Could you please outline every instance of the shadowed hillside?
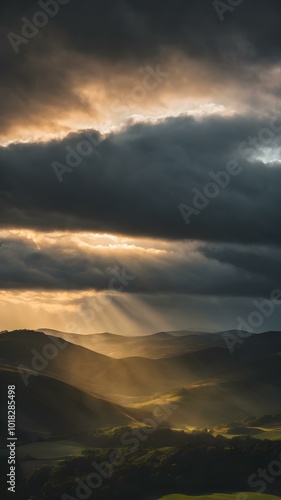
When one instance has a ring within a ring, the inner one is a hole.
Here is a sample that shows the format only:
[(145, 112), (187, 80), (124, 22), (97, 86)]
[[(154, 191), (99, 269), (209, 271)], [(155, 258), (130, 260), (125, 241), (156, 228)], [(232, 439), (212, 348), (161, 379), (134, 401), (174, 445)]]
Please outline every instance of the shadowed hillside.
[[(70, 343), (56, 344), (60, 340), (40, 332), (19, 332), (3, 333), (0, 337), (1, 361), (3, 366), (19, 367), (19, 360), (28, 377), (35, 367), (40, 368), (39, 373), (67, 383), (96, 397), (108, 400), (134, 410), (141, 409), (152, 411), (154, 406), (159, 403), (170, 406), (175, 400), (180, 407), (173, 414), (170, 421), (173, 425), (212, 426), (228, 421), (240, 420), (249, 416), (258, 416), (267, 413), (281, 412), (281, 358), (279, 354), (281, 347), (281, 335), (275, 331), (249, 338), (232, 355), (227, 348), (214, 347), (162, 359), (151, 359), (136, 357), (114, 359)], [(53, 360), (42, 358), (48, 345), (55, 346), (57, 354)], [(37, 377), (29, 376), (30, 381)]]
[[(18, 372), (13, 369), (2, 369), (0, 371), (0, 383), (2, 387), (6, 387), (12, 384), (16, 386), (17, 416), (17, 429), (23, 431), (41, 434), (53, 435), (61, 433), (80, 433), (87, 430), (92, 430), (98, 427), (107, 426), (122, 425), (135, 422), (135, 417), (137, 417), (137, 411), (127, 412), (121, 407), (108, 402), (102, 399), (96, 398), (69, 385), (46, 376), (39, 375), (35, 377), (30, 377), (28, 386), (25, 385)], [(7, 417), (6, 414), (7, 410), (4, 405), (1, 405), (0, 413), (0, 417), (4, 422)]]

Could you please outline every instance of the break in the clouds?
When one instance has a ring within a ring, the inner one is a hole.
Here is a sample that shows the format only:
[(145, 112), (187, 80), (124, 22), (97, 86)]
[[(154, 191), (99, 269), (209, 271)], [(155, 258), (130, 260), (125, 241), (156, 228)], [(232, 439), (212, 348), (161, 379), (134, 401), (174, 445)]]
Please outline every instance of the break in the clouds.
[[(279, 0), (210, 1), (162, 0), (86, 0), (80, 3), (76, 0), (4, 0), (0, 7), (0, 110), (0, 313), (4, 327), (25, 326), (68, 329), (64, 315), (88, 332), (102, 330), (132, 331), (185, 328), (209, 329), (235, 327), (236, 318), (252, 310), (254, 298), (267, 298), (274, 289), (280, 287), (281, 163), (280, 76), (281, 36), (279, 23), (281, 8)], [(84, 308), (92, 309), (92, 296), (101, 298), (94, 326), (85, 323)], [(277, 320), (271, 317), (268, 325), (275, 326)], [(105, 312), (104, 306), (110, 296), (110, 303)], [(45, 324), (37, 324), (41, 317)]]
[[(118, 2), (100, 0), (80, 2), (74, 0), (57, 2), (58, 12), (54, 15), (44, 15), (48, 22), (42, 27), (35, 27), (39, 13), (49, 8), (47, 0), (37, 2), (30, 0), (13, 2), (13, 6), (6, 0), (1, 4), (0, 97), (1, 115), (0, 138), (3, 143), (15, 140), (33, 140), (63, 135), (70, 131), (93, 126), (106, 129), (131, 116), (158, 117), (172, 115), (210, 105), (217, 109), (223, 108), (228, 113), (245, 109), (262, 112), (270, 106), (280, 106), (280, 72), (279, 63), (281, 48), (279, 20), (281, 6), (277, 0), (242, 1), (240, 5), (225, 12), (222, 23), (211, 0), (184, 1), (146, 1), (130, 0)], [(157, 75), (151, 79), (151, 70)]]
[(196, 243), (177, 243), (176, 247), (171, 243), (161, 241), (136, 239), (75, 233), (67, 234), (51, 233), (47, 235), (30, 232), (2, 232), (0, 234), (2, 240), (0, 251), (1, 262), (0, 269), (1, 281), (0, 290), (11, 290), (86, 291), (137, 294), (185, 294), (191, 296), (267, 297), (274, 288), (278, 288), (281, 282), (280, 265), (280, 252), (271, 248), (256, 247), (250, 250), (242, 246), (229, 245), (209, 246)]
[[(280, 290), (280, 253), (277, 249), (257, 246), (225, 245), (179, 242), (175, 246), (173, 242), (147, 239), (136, 239), (88, 233), (43, 233), (13, 230), (1, 231), (0, 266), (1, 279), (0, 302), (1, 325), (3, 329), (20, 328), (24, 325), (33, 329), (43, 325), (51, 328), (84, 333), (96, 331), (112, 331), (125, 334), (150, 333), (156, 330), (196, 329), (213, 330), (217, 329), (238, 328), (238, 317), (246, 320), (250, 313), (257, 310), (257, 305), (268, 300), (273, 290)], [(281, 312), (277, 307), (273, 315), (264, 319), (264, 328), (277, 328)]]

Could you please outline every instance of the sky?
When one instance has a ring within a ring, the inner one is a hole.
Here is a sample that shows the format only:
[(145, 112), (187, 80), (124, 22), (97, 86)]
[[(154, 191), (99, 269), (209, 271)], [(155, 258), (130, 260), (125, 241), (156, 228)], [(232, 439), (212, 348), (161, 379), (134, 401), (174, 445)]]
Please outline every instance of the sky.
[(281, 305), (270, 303), (273, 291), (281, 289), (281, 93), (281, 35), (280, 26), (281, 4), (279, 0), (168, 0), (39, 0), (2, 0), (0, 8), (0, 317), (0, 330), (49, 328), (80, 333), (110, 332), (128, 335), (145, 334), (165, 330), (217, 331), (237, 328), (242, 320), (258, 331), (281, 328)]

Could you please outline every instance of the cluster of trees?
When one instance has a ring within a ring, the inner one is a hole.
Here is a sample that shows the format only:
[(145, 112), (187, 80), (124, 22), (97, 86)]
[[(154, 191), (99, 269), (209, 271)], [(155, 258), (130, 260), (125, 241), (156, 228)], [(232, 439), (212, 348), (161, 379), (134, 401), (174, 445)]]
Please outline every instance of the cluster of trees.
[[(281, 441), (262, 441), (246, 437), (234, 438), (230, 440), (220, 436), (215, 437), (209, 432), (196, 432), (189, 434), (168, 429), (160, 429), (154, 432), (146, 443), (142, 444), (133, 452), (127, 448), (120, 448), (120, 440), (118, 449), (121, 459), (111, 474), (106, 465), (110, 453), (116, 452), (119, 435), (124, 429), (100, 435), (100, 448), (88, 449), (81, 456), (62, 462), (56, 467), (42, 467), (33, 472), (29, 478), (18, 484), (17, 500), (58, 500), (77, 497), (77, 485), (87, 484), (89, 477), (97, 479), (100, 473), (101, 480), (99, 486), (89, 490), (84, 491), (84, 499), (107, 500), (153, 500), (169, 493), (203, 494), (213, 492), (249, 491), (248, 477), (259, 468), (267, 468), (268, 464), (280, 455)], [(279, 477), (274, 482), (268, 485), (268, 494), (281, 494), (281, 482)], [(74, 480), (80, 477), (80, 483)]]

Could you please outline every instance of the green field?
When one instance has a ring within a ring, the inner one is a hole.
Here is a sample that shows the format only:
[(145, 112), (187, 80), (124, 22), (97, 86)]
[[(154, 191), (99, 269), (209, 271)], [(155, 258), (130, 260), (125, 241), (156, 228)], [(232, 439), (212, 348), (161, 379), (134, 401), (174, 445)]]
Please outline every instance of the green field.
[[(276, 426), (278, 427), (268, 427), (258, 428), (259, 432), (256, 434), (252, 433), (248, 433), (254, 438), (262, 440), (266, 439), (271, 440), (281, 440), (281, 426)], [(231, 434), (225, 431), (228, 429), (218, 429), (220, 430), (215, 430), (214, 435), (220, 435), (228, 439), (232, 439), (233, 437), (242, 436), (246, 434)], [(251, 428), (248, 429), (251, 430)]]
[(253, 436), (254, 437), (258, 439), (280, 440), (281, 440), (281, 428), (279, 427), (280, 428), (266, 429), (263, 432)]
[(85, 447), (86, 446), (71, 440), (63, 440), (61, 441), (55, 441), (37, 442), (17, 447), (17, 455), (24, 476), (26, 477), (35, 469), (45, 465), (54, 466), (58, 465), (59, 462), (63, 460), (68, 460), (75, 456), (79, 456)]
[(275, 500), (281, 497), (278, 497), (266, 494), (261, 494), (253, 493), (248, 492), (248, 493), (223, 494), (213, 494), (201, 496), (189, 496), (176, 494), (163, 497), (159, 500)]

